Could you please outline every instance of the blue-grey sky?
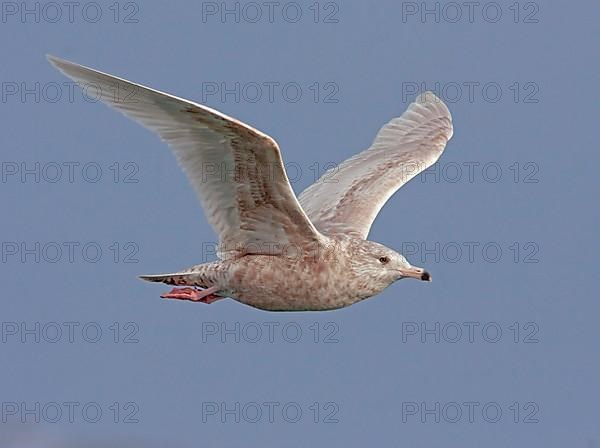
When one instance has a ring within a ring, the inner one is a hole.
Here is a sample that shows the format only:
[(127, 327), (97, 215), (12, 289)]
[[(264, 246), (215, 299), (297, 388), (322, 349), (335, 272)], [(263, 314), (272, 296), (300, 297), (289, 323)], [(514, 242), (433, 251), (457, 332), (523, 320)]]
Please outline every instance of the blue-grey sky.
[[(65, 446), (111, 442), (118, 446), (247, 446), (414, 447), (599, 446), (598, 288), (595, 283), (598, 246), (598, 124), (598, 2), (377, 2), (162, 2), (150, 0), (142, 2), (1, 2), (1, 220), (1, 300), (0, 439), (8, 447)], [(387, 203), (373, 227), (369, 238), (405, 252), (408, 260), (431, 271), (434, 282), (401, 281), (375, 297), (348, 308), (328, 313), (266, 313), (229, 300), (207, 305), (159, 300), (166, 287), (138, 281), (137, 274), (173, 271), (210, 259), (215, 236), (170, 150), (148, 131), (85, 95), (46, 62), (46, 52), (206, 104), (261, 129), (278, 140), (297, 194), (330, 166), (367, 147), (382, 124), (402, 113), (420, 90), (434, 90), (445, 99), (453, 115), (455, 132), (437, 167), (410, 182)]]

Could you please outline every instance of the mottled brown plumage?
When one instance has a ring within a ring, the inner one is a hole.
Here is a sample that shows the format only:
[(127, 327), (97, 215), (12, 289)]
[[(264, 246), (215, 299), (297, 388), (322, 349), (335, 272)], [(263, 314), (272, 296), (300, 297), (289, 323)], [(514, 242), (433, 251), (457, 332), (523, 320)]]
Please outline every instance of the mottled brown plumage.
[[(223, 297), (230, 297), (256, 308), (275, 311), (328, 310), (347, 306), (378, 293), (397, 280), (407, 276), (430, 281), (430, 275), (422, 269), (414, 267), (400, 254), (380, 244), (366, 240), (371, 225), (380, 209), (393, 193), (411, 178), (437, 161), (452, 133), (451, 115), (443, 102), (430, 92), (420, 95), (402, 116), (392, 120), (379, 131), (372, 146), (330, 170), (297, 199), (288, 180), (279, 148), (274, 140), (256, 129), (207, 107), (54, 57), (48, 57), (57, 68), (83, 86), (93, 85), (99, 93), (99, 98), (160, 135), (171, 147), (199, 196), (209, 221), (219, 236), (219, 260), (196, 266), (178, 273), (142, 276), (146, 280), (188, 287), (174, 290), (162, 297), (211, 303)], [(122, 100), (110, 92), (134, 92)]]

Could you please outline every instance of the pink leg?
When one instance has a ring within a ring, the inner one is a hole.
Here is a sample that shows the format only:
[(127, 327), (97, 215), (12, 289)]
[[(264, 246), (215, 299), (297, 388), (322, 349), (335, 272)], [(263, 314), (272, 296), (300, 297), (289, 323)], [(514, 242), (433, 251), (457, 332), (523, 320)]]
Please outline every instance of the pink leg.
[(219, 288), (216, 286), (215, 286), (202, 290), (198, 290), (194, 288), (174, 288), (171, 292), (161, 295), (161, 298), (172, 299), (187, 300), (196, 302), (200, 302), (209, 304), (223, 298), (214, 294)]

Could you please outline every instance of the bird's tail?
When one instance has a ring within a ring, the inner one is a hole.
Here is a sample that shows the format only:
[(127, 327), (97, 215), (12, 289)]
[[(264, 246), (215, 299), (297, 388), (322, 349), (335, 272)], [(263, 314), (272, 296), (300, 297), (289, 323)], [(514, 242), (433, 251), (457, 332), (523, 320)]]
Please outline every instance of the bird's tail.
[(204, 277), (197, 272), (182, 272), (178, 273), (162, 274), (144, 275), (140, 275), (139, 278), (146, 281), (153, 282), (158, 282), (178, 286), (196, 286), (204, 288), (209, 287), (208, 283), (205, 277)]

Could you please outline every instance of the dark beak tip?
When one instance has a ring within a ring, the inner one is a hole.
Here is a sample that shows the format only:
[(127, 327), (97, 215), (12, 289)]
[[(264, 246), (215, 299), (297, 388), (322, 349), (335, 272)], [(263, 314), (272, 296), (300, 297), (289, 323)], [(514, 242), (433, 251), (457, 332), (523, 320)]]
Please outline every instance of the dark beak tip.
[(426, 270), (421, 276), (421, 280), (431, 282), (432, 280), (431, 276)]

